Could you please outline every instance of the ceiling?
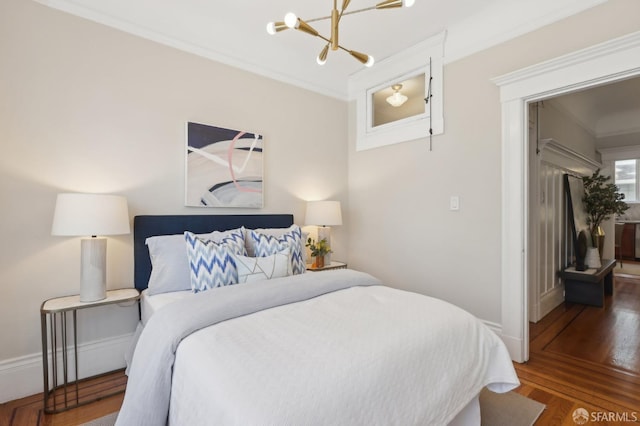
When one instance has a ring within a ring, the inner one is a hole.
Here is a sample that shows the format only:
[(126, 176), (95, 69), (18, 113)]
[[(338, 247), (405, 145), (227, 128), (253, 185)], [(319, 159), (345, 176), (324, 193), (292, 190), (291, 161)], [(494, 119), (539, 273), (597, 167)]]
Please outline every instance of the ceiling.
[(559, 109), (570, 116), (596, 138), (596, 149), (624, 146), (640, 145), (640, 77), (624, 80), (556, 97), (549, 100)]
[[(315, 59), (325, 43), (320, 39), (295, 30), (286, 30), (272, 36), (265, 31), (268, 21), (281, 21), (286, 13), (292, 11), (303, 20), (330, 15), (332, 0), (275, 0), (265, 1), (235, 0), (231, 1), (193, 0), (35, 0), (45, 5), (111, 26), (133, 34), (224, 63), (334, 97), (348, 99), (348, 77), (364, 67), (344, 51), (330, 52), (325, 66), (317, 66)], [(412, 7), (369, 11), (342, 17), (340, 25), (340, 42), (344, 47), (374, 56), (377, 62), (446, 30), (445, 58), (448, 62), (530, 31), (606, 1), (602, 0), (416, 0)], [(352, 0), (347, 10), (357, 10), (373, 6), (380, 0)], [(330, 36), (329, 21), (311, 23), (323, 36)]]

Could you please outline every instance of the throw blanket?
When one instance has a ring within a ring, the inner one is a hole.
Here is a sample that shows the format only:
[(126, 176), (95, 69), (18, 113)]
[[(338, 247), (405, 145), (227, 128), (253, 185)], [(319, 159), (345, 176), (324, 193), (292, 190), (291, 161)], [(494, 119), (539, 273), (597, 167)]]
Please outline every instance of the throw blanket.
[(310, 299), (318, 296), (354, 286), (381, 285), (380, 281), (369, 275), (351, 270), (342, 270), (320, 273), (311, 273), (259, 282), (224, 287), (197, 294), (192, 297), (174, 303), (160, 310), (150, 319), (140, 337), (135, 350), (123, 404), (115, 425), (124, 426), (166, 425), (167, 421), (171, 391), (172, 369), (174, 363), (176, 350), (181, 340), (198, 330), (220, 322), (279, 306)]

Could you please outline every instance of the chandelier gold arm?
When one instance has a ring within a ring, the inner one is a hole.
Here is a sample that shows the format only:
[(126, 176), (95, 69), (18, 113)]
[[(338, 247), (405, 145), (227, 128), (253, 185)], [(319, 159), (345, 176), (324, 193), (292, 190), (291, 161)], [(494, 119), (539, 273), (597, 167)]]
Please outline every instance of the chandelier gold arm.
[(319, 35), (318, 31), (309, 25), (303, 20), (299, 18), (298, 17), (298, 22), (296, 26), (296, 30), (297, 29), (313, 36), (317, 36)]
[[(404, 4), (402, 0), (386, 0), (377, 4), (374, 6), (359, 9), (351, 11), (345, 11), (351, 0), (348, 0), (343, 2), (343, 5), (340, 17), (342, 16), (351, 15), (377, 9), (380, 10), (386, 9), (397, 8), (402, 7)], [(306, 20), (307, 23), (317, 22), (319, 21), (331, 19), (333, 17), (330, 15), (314, 18)]]
[(331, 20), (331, 49), (335, 51), (338, 49), (339, 41), (338, 42), (339, 32), (339, 20), (342, 15), (342, 12), (344, 12), (344, 8), (340, 14), (337, 9), (337, 0), (334, 0), (334, 6), (332, 11)]

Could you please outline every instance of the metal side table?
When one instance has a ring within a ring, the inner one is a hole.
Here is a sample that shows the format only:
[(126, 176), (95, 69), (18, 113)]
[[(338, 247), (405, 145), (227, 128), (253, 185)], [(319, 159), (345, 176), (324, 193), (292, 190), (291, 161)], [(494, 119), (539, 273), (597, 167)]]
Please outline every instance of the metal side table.
[[(55, 298), (44, 301), (40, 309), (41, 323), (44, 394), (44, 413), (58, 413), (111, 395), (100, 395), (94, 399), (81, 398), (79, 390), (78, 367), (77, 310), (107, 305), (134, 302), (139, 299), (139, 293), (137, 289), (127, 289), (109, 290), (105, 299), (92, 302), (81, 302), (78, 295)], [(67, 313), (72, 313), (71, 330), (68, 330)], [(49, 381), (49, 350), (51, 359), (51, 388)], [(70, 366), (70, 353), (71, 349), (73, 353), (73, 365)], [(72, 371), (74, 380), (69, 380), (69, 376)], [(60, 356), (62, 362), (59, 367)]]

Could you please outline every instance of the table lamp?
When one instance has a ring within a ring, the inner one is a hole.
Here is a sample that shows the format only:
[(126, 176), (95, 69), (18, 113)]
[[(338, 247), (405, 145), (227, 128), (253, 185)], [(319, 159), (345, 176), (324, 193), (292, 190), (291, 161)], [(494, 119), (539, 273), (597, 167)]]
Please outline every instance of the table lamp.
[(106, 298), (106, 238), (97, 236), (129, 234), (130, 230), (127, 202), (126, 197), (114, 195), (73, 193), (60, 193), (57, 197), (52, 227), (52, 235), (61, 236), (78, 236), (89, 237), (81, 239), (81, 261), (80, 302), (86, 302), (96, 301)]
[[(330, 226), (335, 226), (342, 225), (341, 209), (339, 201), (309, 201), (307, 204), (305, 219), (305, 225), (313, 225), (318, 226), (318, 241), (325, 239), (330, 248), (331, 246), (331, 230)], [(331, 261), (331, 253), (325, 255), (325, 264), (330, 265)]]

